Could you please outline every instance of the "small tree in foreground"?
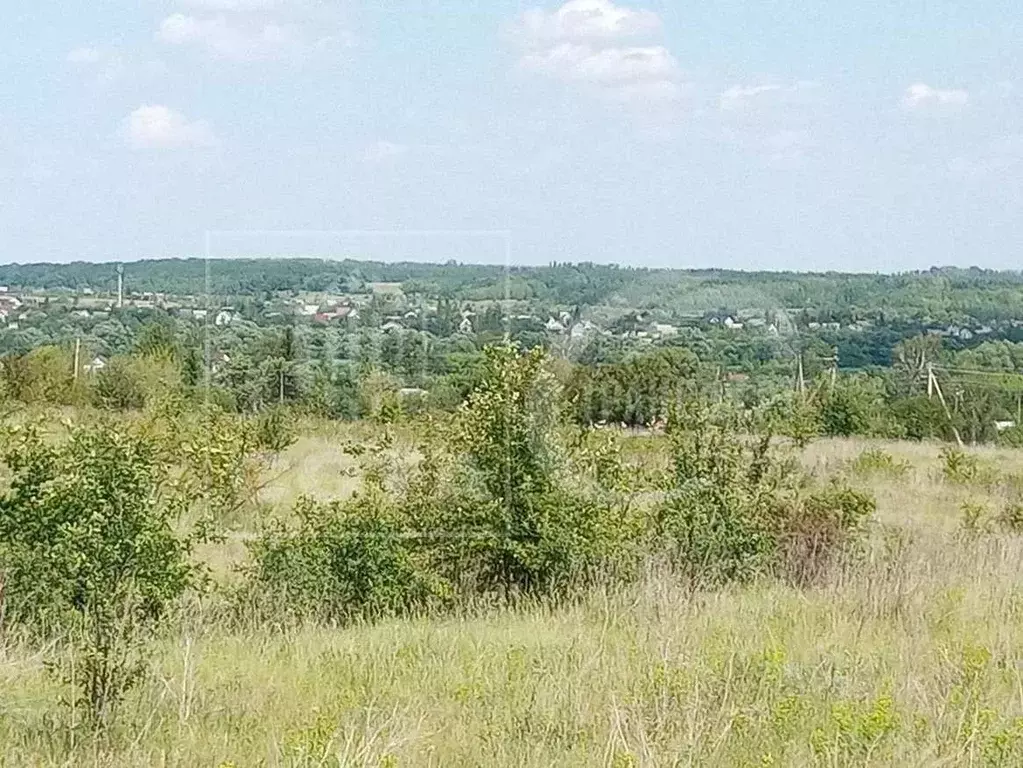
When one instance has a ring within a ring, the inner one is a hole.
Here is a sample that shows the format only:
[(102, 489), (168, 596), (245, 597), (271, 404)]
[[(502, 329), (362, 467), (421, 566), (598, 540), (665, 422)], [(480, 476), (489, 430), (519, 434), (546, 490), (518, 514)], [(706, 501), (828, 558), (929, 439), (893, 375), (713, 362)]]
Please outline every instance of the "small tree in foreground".
[(173, 479), (151, 441), (114, 426), (71, 429), (69, 439), (55, 444), (32, 428), (13, 431), (2, 456), (10, 474), (9, 487), (0, 499), (0, 569), (6, 572), (7, 619), (42, 634), (64, 631), (74, 653), (76, 670), (68, 678), (95, 726), (107, 726), (119, 702), (144, 670), (147, 643), (168, 609), (200, 575), (188, 557), (193, 540), (176, 535), (175, 524), (192, 503), (192, 495)]
[(656, 532), (674, 564), (701, 582), (716, 583), (747, 580), (764, 573), (778, 573), (800, 584), (819, 578), (838, 554), (854, 541), (863, 522), (874, 510), (873, 498), (839, 484), (817, 489), (791, 456), (778, 455), (769, 435), (754, 439), (744, 432), (734, 413), (699, 403), (673, 411), (669, 427), (673, 464), (665, 486), (666, 495), (657, 512)]
[(460, 452), (455, 481), (461, 493), (457, 504), (444, 515), (443, 529), (457, 533), (464, 543), (456, 557), (446, 561), (464, 574), (471, 573), (482, 591), (498, 588), (506, 592), (553, 593), (614, 566), (638, 533), (631, 514), (618, 498), (589, 491), (572, 471), (572, 448), (564, 438), (561, 410), (562, 394), (548, 367), (545, 353), (538, 348), (522, 354), (515, 346), (487, 347), (480, 382), (457, 415), (452, 443)]

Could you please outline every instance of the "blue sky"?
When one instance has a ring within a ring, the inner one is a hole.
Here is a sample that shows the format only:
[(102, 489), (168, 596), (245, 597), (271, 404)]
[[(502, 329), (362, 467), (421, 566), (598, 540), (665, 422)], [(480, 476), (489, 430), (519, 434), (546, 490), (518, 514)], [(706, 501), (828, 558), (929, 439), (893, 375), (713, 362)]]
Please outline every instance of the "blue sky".
[[(892, 271), (950, 264), (1019, 269), (1023, 243), (1023, 13), (1011, 0), (878, 0), (856, 3), (819, 0), (717, 0), (711, 3), (576, 1), (564, 3), (334, 0), (101, 0), (72, 4), (47, 0), (5, 0), (0, 46), (0, 260), (105, 260), (200, 254), (209, 229), (510, 229), (515, 263), (587, 260), (649, 266)], [(284, 237), (252, 236), (215, 239), (215, 255), (290, 253), (503, 262), (500, 238)]]

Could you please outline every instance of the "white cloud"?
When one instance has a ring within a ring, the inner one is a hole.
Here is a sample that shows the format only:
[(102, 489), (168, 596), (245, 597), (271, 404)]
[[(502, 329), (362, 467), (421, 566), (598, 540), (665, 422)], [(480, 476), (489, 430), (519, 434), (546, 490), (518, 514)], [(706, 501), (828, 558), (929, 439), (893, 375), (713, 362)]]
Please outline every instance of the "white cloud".
[(551, 49), (525, 55), (520, 63), (524, 68), (567, 81), (576, 81), (601, 86), (606, 86), (669, 81), (678, 76), (679, 70), (677, 62), (668, 50), (662, 46), (640, 47), (617, 47), (594, 49), (584, 45), (565, 43)]
[(232, 20), (223, 15), (211, 18), (200, 18), (178, 13), (164, 19), (157, 34), (157, 40), (170, 45), (191, 46), (203, 49), (217, 58), (235, 61), (253, 61), (278, 58), (298, 49), (302, 46), (301, 38), (292, 27), (270, 22), (255, 23)]
[(183, 4), (187, 7), (208, 11), (245, 12), (273, 9), (283, 4), (284, 0), (183, 0)]
[(541, 9), (533, 9), (523, 13), (514, 29), (515, 36), (528, 47), (543, 47), (567, 42), (582, 43), (608, 43), (648, 35), (661, 29), (661, 20), (656, 13), (646, 10), (635, 10), (618, 6), (608, 0), (571, 0), (555, 11), (549, 13)]
[(961, 107), (967, 104), (969, 96), (966, 90), (952, 89), (946, 90), (934, 88), (921, 82), (910, 86), (906, 89), (902, 101), (904, 108), (912, 110), (936, 106)]
[(382, 140), (373, 143), (363, 149), (361, 156), (362, 162), (373, 163), (380, 163), (394, 160), (407, 154), (410, 148), (407, 145)]
[(216, 142), (213, 132), (205, 121), (190, 121), (183, 115), (165, 106), (159, 105), (148, 105), (137, 108), (125, 121), (123, 131), (127, 141), (134, 149), (170, 149), (213, 146)]
[(789, 85), (784, 85), (772, 83), (745, 86), (741, 85), (732, 86), (718, 95), (718, 105), (720, 110), (727, 112), (742, 112), (771, 103), (776, 103), (780, 101), (791, 103), (795, 97), (803, 96), (810, 90), (819, 87), (818, 83), (807, 81), (802, 81)]
[(672, 53), (662, 45), (623, 44), (627, 40), (649, 36), (660, 30), (660, 19), (653, 11), (622, 8), (607, 0), (571, 0), (555, 11), (531, 10), (522, 15), (515, 26), (513, 38), (522, 50), (518, 65), (521, 69), (579, 87), (604, 100), (636, 106), (654, 106), (676, 101), (682, 91), (680, 66)]
[(106, 55), (104, 51), (94, 47), (80, 47), (72, 50), (68, 53), (66, 59), (68, 63), (80, 66), (89, 66), (99, 64), (105, 59)]
[(773, 84), (754, 86), (734, 86), (721, 93), (718, 100), (719, 106), (723, 111), (736, 111), (744, 108), (751, 102), (764, 94), (773, 93), (781, 90), (782, 86)]
[(685, 89), (681, 83), (667, 80), (630, 83), (611, 89), (607, 89), (602, 95), (605, 100), (634, 108), (653, 108), (660, 106), (673, 104), (681, 98)]

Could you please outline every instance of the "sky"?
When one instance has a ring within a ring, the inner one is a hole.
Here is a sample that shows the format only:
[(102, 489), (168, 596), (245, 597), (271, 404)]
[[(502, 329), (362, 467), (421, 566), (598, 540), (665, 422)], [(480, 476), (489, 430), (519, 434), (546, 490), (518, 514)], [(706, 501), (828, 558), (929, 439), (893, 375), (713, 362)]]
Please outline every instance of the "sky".
[(1023, 13), (1016, 0), (716, 0), (712, 2), (573, 0), (568, 2), (397, 0), (119, 0), (4, 0), (0, 58), (0, 262), (110, 260), (203, 255), (209, 238), (212, 256), (310, 255), (527, 264), (590, 261), (654, 267), (794, 270), (901, 271), (949, 265), (1020, 269), (1023, 253)]

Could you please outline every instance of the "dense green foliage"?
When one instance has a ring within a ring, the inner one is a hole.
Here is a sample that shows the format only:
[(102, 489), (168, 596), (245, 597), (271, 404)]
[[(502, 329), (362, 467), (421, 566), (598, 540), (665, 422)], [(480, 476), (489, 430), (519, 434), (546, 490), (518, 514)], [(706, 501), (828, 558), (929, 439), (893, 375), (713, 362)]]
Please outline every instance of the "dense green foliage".
[[(563, 398), (547, 358), (537, 350), (523, 354), (510, 345), (487, 349), (480, 382), (450, 423), (427, 431), (419, 448), (423, 457), (403, 484), (391, 485), (386, 441), (353, 449), (362, 458), (366, 486), (348, 501), (325, 504), (304, 500), (294, 521), (274, 520), (253, 547), (252, 597), (288, 607), (288, 612), (336, 621), (388, 611), (421, 609), (461, 598), (565, 595), (588, 583), (616, 584), (634, 578), (644, 564), (664, 560), (700, 586), (775, 574), (804, 583), (820, 577), (837, 555), (846, 550), (873, 509), (872, 499), (843, 485), (820, 487), (766, 437), (754, 440), (734, 408), (692, 400), (671, 419), (670, 466), (666, 472), (644, 477), (624, 463), (615, 437), (579, 431), (560, 416)], [(642, 493), (656, 491), (661, 500), (654, 504), (637, 503)]]
[(0, 500), (0, 565), (5, 576), (8, 620), (44, 633), (61, 630), (79, 655), (77, 673), (69, 672), (84, 706), (96, 724), (106, 724), (124, 693), (142, 672), (145, 658), (141, 649), (166, 612), (195, 580), (198, 571), (188, 557), (192, 540), (180, 537), (173, 527), (192, 503), (188, 492), (170, 478), (171, 467), (163, 462), (154, 443), (108, 425), (102, 429), (73, 429), (65, 442), (49, 445), (35, 428), (13, 432), (3, 458), (11, 474), (10, 488)]
[[(571, 415), (582, 425), (604, 422), (643, 427), (663, 423), (667, 401), (694, 392), (773, 414), (773, 427), (802, 441), (815, 434), (1010, 441), (996, 422), (1018, 421), (1023, 405), (1023, 278), (1014, 273), (945, 269), (901, 275), (754, 273), (630, 269), (589, 264), (513, 268), (303, 259), (222, 260), (210, 265), (210, 295), (203, 260), (138, 261), (125, 267), (130, 293), (125, 307), (115, 305), (116, 272), (109, 264), (9, 265), (0, 269), (13, 303), (3, 304), (9, 326), (0, 332), (4, 393), (18, 402), (67, 405), (90, 403), (112, 410), (134, 410), (169, 394), (218, 403), (241, 414), (282, 406), (332, 418), (394, 421), (424, 408), (452, 412), (465, 400), (485, 365), (483, 348), (508, 338), (526, 348), (542, 348), (563, 362), (554, 372), (569, 394)], [(806, 383), (803, 401), (782, 403), (796, 389), (800, 367)], [(926, 383), (932, 367), (946, 403)]]

